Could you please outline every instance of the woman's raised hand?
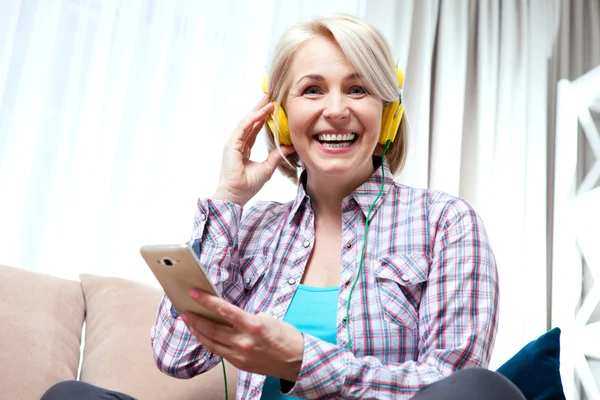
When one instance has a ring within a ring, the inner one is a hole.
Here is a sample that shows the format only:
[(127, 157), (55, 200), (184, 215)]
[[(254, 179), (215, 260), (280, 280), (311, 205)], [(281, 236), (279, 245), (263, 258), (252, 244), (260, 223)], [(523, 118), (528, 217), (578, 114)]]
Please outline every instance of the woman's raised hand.
[[(273, 111), (273, 103), (269, 101), (269, 96), (265, 95), (246, 117), (240, 121), (224, 148), (219, 181), (216, 191), (212, 199), (233, 202), (243, 206), (256, 194), (271, 177), (283, 158), (278, 150), (274, 149), (263, 162), (255, 162), (250, 160), (251, 150), (258, 134), (264, 125), (266, 116)], [(281, 146), (281, 152), (286, 156), (294, 152), (293, 146)]]

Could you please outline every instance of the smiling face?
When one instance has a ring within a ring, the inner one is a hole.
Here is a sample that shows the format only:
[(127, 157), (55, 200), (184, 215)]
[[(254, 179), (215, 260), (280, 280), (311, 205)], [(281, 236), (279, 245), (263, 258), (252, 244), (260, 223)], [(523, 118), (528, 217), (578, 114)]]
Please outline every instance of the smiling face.
[(332, 182), (352, 184), (356, 187), (366, 180), (374, 171), (372, 156), (379, 137), (382, 117), (382, 101), (370, 94), (360, 75), (347, 60), (337, 44), (331, 40), (320, 37), (309, 40), (296, 54), (291, 65), (291, 84), (285, 105), (291, 137), (295, 150), (307, 167), (309, 182), (316, 180), (322, 183)]

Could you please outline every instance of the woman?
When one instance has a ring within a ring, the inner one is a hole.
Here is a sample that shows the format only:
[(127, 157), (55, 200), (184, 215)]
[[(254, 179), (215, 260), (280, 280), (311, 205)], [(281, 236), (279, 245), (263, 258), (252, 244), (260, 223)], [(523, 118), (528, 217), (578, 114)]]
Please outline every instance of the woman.
[[(213, 197), (199, 200), (191, 244), (224, 299), (193, 290), (190, 296), (232, 324), (224, 327), (194, 314), (177, 315), (166, 295), (161, 303), (152, 336), (155, 359), (161, 371), (180, 378), (191, 378), (216, 366), (224, 358), (239, 369), (237, 397), (241, 399), (280, 399), (286, 395), (307, 398), (523, 399), (517, 389), (501, 376), (483, 369), (489, 360), (497, 327), (498, 284), (495, 261), (482, 222), (467, 202), (440, 192), (411, 188), (394, 182), (393, 175), (405, 163), (406, 125), (399, 102), (401, 75), (396, 74), (388, 46), (378, 32), (363, 21), (342, 14), (294, 25), (284, 34), (276, 50), (269, 76), (268, 93), (238, 126), (225, 147), (218, 187)], [(250, 207), (245, 206), (278, 169), (299, 184), (296, 198), (288, 203), (260, 202)], [(266, 118), (270, 120), (269, 155), (262, 164), (249, 161), (250, 151)]]
[[(488, 364), (497, 325), (497, 273), (494, 258), (479, 217), (465, 201), (441, 193), (410, 188), (393, 182), (393, 175), (405, 161), (405, 122), (381, 163), (382, 145), (378, 143), (382, 127), (383, 105), (398, 100), (399, 84), (390, 53), (382, 37), (367, 24), (350, 16), (335, 16), (297, 25), (284, 34), (275, 52), (270, 74), (269, 93), (240, 124), (225, 147), (219, 185), (213, 198), (199, 200), (192, 245), (226, 301), (198, 292), (190, 294), (200, 303), (217, 311), (234, 325), (230, 329), (194, 315), (174, 317), (167, 297), (161, 305), (153, 338), (156, 359), (161, 370), (184, 379), (214, 367), (223, 357), (239, 369), (238, 398), (278, 398), (280, 386), (286, 394), (300, 397), (383, 398), (410, 398), (421, 388), (461, 369)], [(285, 110), (292, 146), (276, 147), (278, 121), (274, 121), (268, 158), (261, 165), (249, 161), (250, 149), (268, 114), (279, 115), (269, 96)], [(298, 166), (302, 168), (295, 200), (285, 204), (262, 202), (248, 208), (244, 207), (279, 167), (296, 182)], [(282, 158), (294, 151), (287, 164)]]

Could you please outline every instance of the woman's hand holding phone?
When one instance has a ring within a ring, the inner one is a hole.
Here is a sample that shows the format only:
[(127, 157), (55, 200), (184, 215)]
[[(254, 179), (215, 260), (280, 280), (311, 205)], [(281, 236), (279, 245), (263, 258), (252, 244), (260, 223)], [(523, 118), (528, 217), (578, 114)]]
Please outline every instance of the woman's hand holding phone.
[[(265, 95), (246, 117), (240, 121), (224, 148), (219, 181), (216, 191), (212, 198), (216, 200), (228, 201), (244, 206), (264, 185), (268, 181), (283, 158), (278, 149), (273, 149), (264, 162), (255, 162), (250, 160), (251, 150), (254, 145), (258, 134), (264, 125), (266, 116), (273, 111), (273, 103), (269, 101), (269, 96)], [(286, 156), (294, 152), (293, 146), (281, 146), (282, 153)]]
[(220, 298), (198, 290), (190, 290), (189, 297), (228, 324), (220, 324), (193, 313), (185, 313), (181, 316), (190, 331), (209, 352), (222, 357), (239, 369), (258, 374), (273, 376), (292, 382), (296, 381), (302, 365), (304, 350), (304, 337), (293, 325), (262, 313), (255, 315), (251, 314), (232, 304)]

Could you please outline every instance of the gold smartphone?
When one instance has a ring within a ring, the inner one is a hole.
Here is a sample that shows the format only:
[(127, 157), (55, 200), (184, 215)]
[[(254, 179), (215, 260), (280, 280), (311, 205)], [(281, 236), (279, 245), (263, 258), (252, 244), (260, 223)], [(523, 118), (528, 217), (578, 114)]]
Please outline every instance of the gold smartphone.
[(176, 244), (174, 245), (145, 245), (139, 250), (142, 256), (179, 314), (186, 312), (194, 313), (221, 324), (230, 326), (231, 324), (203, 307), (189, 295), (190, 290), (195, 288), (215, 296), (222, 297), (210, 280), (207, 273), (202, 267), (192, 248), (184, 244)]

